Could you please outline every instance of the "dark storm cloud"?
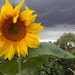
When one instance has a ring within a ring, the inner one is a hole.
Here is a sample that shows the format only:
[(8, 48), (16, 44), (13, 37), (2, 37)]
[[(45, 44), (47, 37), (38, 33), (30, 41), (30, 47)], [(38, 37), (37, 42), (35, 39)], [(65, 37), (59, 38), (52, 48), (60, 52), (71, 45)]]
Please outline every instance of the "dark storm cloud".
[(44, 14), (44, 12), (47, 13), (48, 11), (48, 13), (52, 12), (56, 10), (66, 10), (71, 8), (75, 6), (75, 0), (26, 0), (26, 3), (25, 4), (29, 6), (29, 7), (34, 9), (38, 12), (42, 14)]
[[(24, 6), (25, 5), (26, 5), (30, 7), (30, 8), (35, 10), (36, 12), (37, 14), (38, 12), (38, 16), (37, 21), (42, 21), (43, 24), (47, 26), (51, 25), (49, 26), (53, 25), (62, 24), (75, 24), (75, 0), (25, 0)], [(14, 4), (17, 5), (21, 0), (8, 0), (12, 3), (14, 1)], [(4, 1), (6, 0), (0, 0), (0, 7), (1, 7), (3, 3), (4, 5)]]
[(26, 5), (35, 10), (36, 10), (36, 11), (39, 15), (38, 19), (36, 20), (41, 21), (42, 21), (43, 24), (47, 26), (51, 25), (49, 26), (53, 25), (62, 24), (71, 24), (69, 25), (74, 24), (75, 24), (75, 0), (26, 0), (25, 6)]

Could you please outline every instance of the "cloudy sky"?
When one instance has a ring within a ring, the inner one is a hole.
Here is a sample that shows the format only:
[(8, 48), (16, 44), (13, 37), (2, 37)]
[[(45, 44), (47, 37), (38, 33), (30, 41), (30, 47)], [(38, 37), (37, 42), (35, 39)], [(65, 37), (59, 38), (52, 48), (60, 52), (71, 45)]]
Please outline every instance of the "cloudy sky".
[[(42, 25), (45, 26), (45, 29), (39, 33), (42, 35), (44, 41), (45, 40), (54, 40), (54, 41), (58, 39), (64, 32), (71, 32), (75, 33), (75, 0), (25, 0), (24, 6), (25, 5), (31, 8), (32, 9), (34, 9), (38, 15), (37, 20), (35, 21), (40, 22), (42, 22)], [(12, 4), (12, 1), (16, 2), (14, 3), (15, 5), (19, 3), (21, 0), (9, 0)], [(5, 0), (0, 0), (0, 7), (1, 7)]]

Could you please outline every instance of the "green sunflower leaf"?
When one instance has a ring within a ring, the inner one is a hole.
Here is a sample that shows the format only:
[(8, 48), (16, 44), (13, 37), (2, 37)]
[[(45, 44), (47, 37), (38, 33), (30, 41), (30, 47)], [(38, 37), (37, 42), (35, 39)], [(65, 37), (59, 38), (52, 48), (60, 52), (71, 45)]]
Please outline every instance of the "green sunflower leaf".
[(26, 61), (24, 63), (24, 68), (33, 68), (34, 70), (34, 74), (32, 75), (36, 75), (41, 66), (48, 60), (48, 56), (44, 56), (46, 55), (42, 56), (39, 56), (30, 58)]
[(18, 62), (16, 60), (12, 60), (10, 61), (4, 61), (4, 62), (0, 64), (0, 72), (5, 75), (16, 75), (14, 74), (18, 73)]
[(62, 49), (54, 44), (45, 42), (43, 42), (43, 44), (42, 42), (38, 48), (34, 48), (33, 50), (33, 48), (29, 48), (29, 57), (34, 57), (38, 55), (50, 55), (57, 56), (58, 57), (67, 59), (68, 57), (68, 59), (71, 58), (75, 58), (75, 56), (68, 52)]
[(32, 68), (27, 68), (23, 70), (22, 69), (21, 73), (17, 73), (16, 75), (34, 75), (34, 69)]

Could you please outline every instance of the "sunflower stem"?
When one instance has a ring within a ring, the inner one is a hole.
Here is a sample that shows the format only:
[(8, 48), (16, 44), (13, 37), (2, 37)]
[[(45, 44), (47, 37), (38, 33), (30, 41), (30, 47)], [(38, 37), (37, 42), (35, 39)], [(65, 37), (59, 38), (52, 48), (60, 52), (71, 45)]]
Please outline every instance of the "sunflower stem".
[(19, 73), (21, 73), (21, 74), (22, 75), (22, 74), (21, 71), (22, 73), (23, 68), (23, 59), (20, 55), (19, 60)]

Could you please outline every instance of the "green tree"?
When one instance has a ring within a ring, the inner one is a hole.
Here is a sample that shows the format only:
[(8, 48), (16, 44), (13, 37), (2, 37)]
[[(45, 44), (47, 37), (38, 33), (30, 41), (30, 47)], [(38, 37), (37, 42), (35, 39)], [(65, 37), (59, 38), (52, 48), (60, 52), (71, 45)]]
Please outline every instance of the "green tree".
[(54, 43), (63, 49), (66, 50), (71, 50), (75, 49), (75, 34), (73, 33), (65, 33), (58, 39), (56, 39), (58, 40)]

